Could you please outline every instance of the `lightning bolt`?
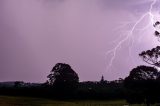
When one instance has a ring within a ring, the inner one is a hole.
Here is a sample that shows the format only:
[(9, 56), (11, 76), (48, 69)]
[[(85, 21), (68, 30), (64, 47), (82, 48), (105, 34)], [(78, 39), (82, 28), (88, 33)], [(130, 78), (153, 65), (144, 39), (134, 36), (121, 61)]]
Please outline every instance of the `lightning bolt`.
[[(134, 39), (133, 41), (133, 36), (132, 36), (135, 30), (143, 30), (147, 29), (150, 25), (153, 25), (155, 21), (154, 20), (154, 15), (152, 13), (153, 6), (156, 4), (157, 0), (153, 0), (150, 5), (150, 7), (148, 11), (149, 12), (147, 12), (140, 17), (135, 23), (130, 30), (123, 39), (118, 42), (118, 44), (116, 44), (116, 45), (113, 49), (109, 50), (106, 54), (108, 56), (110, 54), (112, 54), (112, 56), (110, 60), (109, 64), (107, 68), (108, 71), (112, 65), (114, 60), (115, 60), (118, 49), (127, 41), (130, 40), (131, 42), (130, 41), (131, 45), (129, 53), (130, 51), (131, 53), (131, 48), (133, 45)], [(137, 26), (142, 22), (145, 17), (149, 17), (150, 21), (144, 28), (140, 29), (136, 29)]]

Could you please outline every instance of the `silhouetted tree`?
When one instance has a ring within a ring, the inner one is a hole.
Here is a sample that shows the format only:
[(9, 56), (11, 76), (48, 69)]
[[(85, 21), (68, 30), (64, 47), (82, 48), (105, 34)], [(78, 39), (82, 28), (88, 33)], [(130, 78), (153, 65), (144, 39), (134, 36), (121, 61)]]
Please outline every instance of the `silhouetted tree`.
[(56, 92), (59, 91), (62, 93), (68, 93), (74, 91), (75, 88), (76, 90), (77, 85), (78, 87), (79, 79), (78, 75), (70, 66), (70, 65), (63, 63), (57, 63), (53, 68), (48, 76), (49, 80), (48, 79), (49, 85), (50, 85), (54, 87)]
[[(141, 56), (143, 60), (144, 61), (149, 64), (152, 65), (157, 66), (155, 67), (160, 67), (160, 46), (157, 46), (157, 47), (150, 50), (143, 51), (139, 54), (140, 58)], [(160, 31), (159, 33), (160, 27), (160, 22), (158, 21), (153, 25), (155, 28), (155, 33), (154, 33), (156, 37), (158, 37), (159, 42), (160, 40)]]
[[(128, 101), (133, 103), (135, 102), (139, 103), (146, 102), (147, 106), (151, 105), (150, 104), (150, 103), (159, 102), (158, 100), (159, 94), (160, 93), (158, 89), (160, 88), (160, 79), (158, 70), (156, 68), (144, 66), (138, 66), (138, 67), (133, 69), (130, 73), (130, 75), (126, 78), (124, 83), (126, 88), (128, 88), (128, 91), (131, 93), (128, 93), (129, 95)], [(158, 67), (160, 67), (160, 46), (158, 46), (150, 50), (142, 51), (139, 55), (143, 60), (145, 62), (151, 65)], [(155, 29), (155, 33), (154, 33), (157, 38), (158, 36), (158, 41), (160, 38), (160, 22), (158, 21), (153, 25)]]
[(135, 68), (130, 72), (130, 73), (128, 77), (125, 78), (124, 84), (127, 89), (128, 93), (127, 91), (127, 101), (130, 103), (146, 103), (147, 105), (148, 106), (152, 103), (153, 103), (157, 102), (158, 92), (159, 92), (158, 87), (157, 79), (159, 78), (159, 73), (157, 69), (153, 67), (145, 66), (139, 66)]
[(141, 57), (142, 57), (143, 61), (144, 61), (149, 64), (152, 65), (159, 67), (160, 67), (160, 46), (157, 46), (157, 47), (150, 50), (144, 51), (138, 55)]
[(145, 66), (139, 66), (135, 68), (130, 72), (129, 78), (133, 79), (134, 80), (154, 80), (158, 78), (159, 77), (159, 73), (157, 69), (153, 67)]
[(154, 33), (156, 37), (158, 37), (159, 42), (160, 40), (160, 31), (159, 33), (160, 29), (159, 30), (160, 26), (160, 22), (158, 20), (157, 23), (156, 21), (154, 25), (153, 25), (155, 29), (155, 33)]

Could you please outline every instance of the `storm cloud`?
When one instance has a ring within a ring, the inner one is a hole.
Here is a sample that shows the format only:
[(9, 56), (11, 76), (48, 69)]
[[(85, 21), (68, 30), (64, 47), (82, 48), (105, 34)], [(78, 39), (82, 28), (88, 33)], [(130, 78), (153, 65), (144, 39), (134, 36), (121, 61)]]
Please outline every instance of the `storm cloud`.
[[(154, 47), (158, 44), (157, 40), (153, 35), (154, 32), (151, 25), (146, 30), (140, 31), (136, 29), (133, 33), (132, 38), (123, 43), (116, 53), (116, 56), (112, 66), (107, 71), (107, 67), (111, 59), (112, 54), (106, 55), (107, 51), (111, 50), (117, 45), (119, 41), (123, 39), (135, 23), (149, 8), (151, 1), (144, 0), (144, 2), (137, 0), (123, 0), (119, 1), (111, 0), (1, 0), (0, 3), (0, 51), (0, 81), (19, 80), (37, 82), (43, 82), (48, 79), (46, 77), (54, 65), (59, 62), (70, 64), (74, 70), (78, 73), (81, 81), (88, 80), (100, 80), (101, 75), (104, 75), (105, 79), (108, 80), (118, 79), (120, 77), (124, 78), (128, 74), (131, 69), (140, 64), (144, 64), (138, 55), (141, 51)], [(147, 16), (141, 23), (137, 25), (137, 28), (143, 28), (143, 26), (147, 25), (149, 19)], [(134, 40), (131, 45), (130, 40)], [(128, 53), (130, 49), (131, 53)], [(154, 7), (153, 11), (155, 11)]]

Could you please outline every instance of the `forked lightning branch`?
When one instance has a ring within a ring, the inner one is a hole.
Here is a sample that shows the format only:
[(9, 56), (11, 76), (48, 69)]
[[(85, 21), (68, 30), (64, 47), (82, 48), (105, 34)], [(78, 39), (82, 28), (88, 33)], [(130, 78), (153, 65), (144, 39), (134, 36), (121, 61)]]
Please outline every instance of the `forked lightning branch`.
[(108, 65), (107, 67), (107, 71), (109, 71), (112, 66), (114, 61), (116, 58), (116, 57), (118, 50), (125, 42), (130, 41), (131, 45), (130, 47), (132, 47), (133, 43), (134, 42), (132, 38), (134, 31), (138, 29), (139, 28), (137, 28), (140, 23), (147, 17), (149, 17), (149, 21), (151, 21), (147, 23), (149, 24), (143, 27), (143, 28), (138, 31), (140, 31), (144, 30), (151, 25), (152, 27), (157, 20), (154, 18), (157, 17), (153, 14), (153, 10), (154, 6), (157, 2), (157, 0), (152, 0), (149, 7), (148, 11), (143, 14), (142, 15), (133, 25), (124, 38), (118, 42), (114, 48), (110, 50), (106, 53), (107, 57), (108, 55), (112, 55)]

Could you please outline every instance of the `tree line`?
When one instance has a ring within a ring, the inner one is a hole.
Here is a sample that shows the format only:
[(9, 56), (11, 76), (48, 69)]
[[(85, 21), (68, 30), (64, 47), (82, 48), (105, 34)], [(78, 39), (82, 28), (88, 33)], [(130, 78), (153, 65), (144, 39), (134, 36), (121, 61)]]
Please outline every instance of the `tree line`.
[(63, 63), (57, 63), (53, 68), (50, 73), (47, 77), (48, 79), (45, 83), (37, 84), (29, 84), (19, 81), (13, 82), (15, 83), (11, 85), (13, 86), (3, 86), (3, 83), (0, 83), (0, 94), (3, 95), (23, 96), (31, 96), (36, 97), (49, 98), (61, 100), (71, 99), (84, 100), (88, 100), (92, 99), (97, 100), (109, 100), (120, 99), (124, 99), (125, 96), (124, 95), (123, 79), (121, 79), (113, 81), (109, 81), (105, 80), (103, 76), (101, 77), (100, 81), (89, 81), (79, 82), (79, 78), (77, 73), (72, 69), (70, 65)]

